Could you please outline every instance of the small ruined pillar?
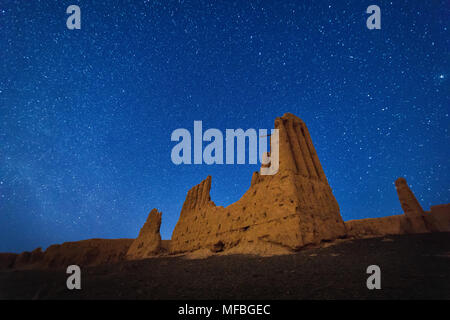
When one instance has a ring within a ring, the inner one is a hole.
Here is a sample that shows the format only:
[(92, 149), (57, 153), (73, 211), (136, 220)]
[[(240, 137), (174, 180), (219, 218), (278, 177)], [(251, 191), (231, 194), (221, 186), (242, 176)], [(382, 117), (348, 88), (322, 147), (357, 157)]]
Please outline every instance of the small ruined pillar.
[(148, 216), (147, 220), (141, 229), (137, 238), (133, 242), (128, 250), (126, 255), (126, 259), (131, 260), (142, 259), (150, 257), (156, 255), (160, 252), (161, 246), (161, 242), (160, 229), (162, 217), (162, 213), (156, 209), (152, 209)]
[(395, 181), (395, 184), (401, 206), (408, 221), (409, 221), (411, 228), (411, 232), (415, 233), (419, 233), (428, 232), (428, 229), (425, 223), (424, 216), (424, 211), (420, 204), (411, 190), (408, 185), (405, 178), (401, 177)]

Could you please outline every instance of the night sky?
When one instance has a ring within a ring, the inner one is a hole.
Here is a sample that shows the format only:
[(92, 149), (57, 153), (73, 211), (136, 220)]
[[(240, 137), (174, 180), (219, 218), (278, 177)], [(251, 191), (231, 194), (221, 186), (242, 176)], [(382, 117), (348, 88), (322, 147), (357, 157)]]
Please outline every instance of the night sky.
[[(344, 219), (376, 217), (402, 213), (393, 182), (399, 176), (405, 176), (425, 210), (432, 205), (450, 202), (449, 166), (450, 152), (450, 4), (449, 0), (411, 1), (342, 1), (253, 1), (241, 0), (189, 1), (117, 0), (99, 1), (1, 0), (0, 8), (0, 251), (18, 252), (52, 244), (91, 238), (134, 238), (154, 206), (163, 212), (162, 239), (170, 239), (188, 189), (212, 174), (211, 199), (218, 205), (226, 206), (238, 200), (250, 185), (252, 172), (259, 170), (259, 165), (174, 165), (171, 161), (171, 132), (179, 127), (193, 131), (193, 120), (202, 120), (204, 129), (273, 128), (274, 118), (290, 112), (305, 120)], [(381, 7), (381, 30), (367, 30), (365, 9), (374, 3)], [(73, 3), (81, 7), (81, 30), (68, 30), (66, 8)]]

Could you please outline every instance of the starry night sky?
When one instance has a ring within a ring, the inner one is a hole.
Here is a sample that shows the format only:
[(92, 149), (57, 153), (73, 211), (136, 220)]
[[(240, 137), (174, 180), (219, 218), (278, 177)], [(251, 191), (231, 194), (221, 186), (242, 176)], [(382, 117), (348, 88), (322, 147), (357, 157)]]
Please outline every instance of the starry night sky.
[[(402, 213), (393, 183), (398, 176), (405, 176), (425, 210), (431, 205), (450, 202), (449, 175), (450, 113), (450, 4), (448, 0), (412, 1), (328, 1), (249, 1), (245, 0), (187, 1), (119, 0), (97, 1), (21, 1), (1, 0), (0, 8), (0, 251), (16, 252), (63, 242), (92, 238), (135, 238), (153, 207), (163, 211), (162, 238), (170, 238), (188, 190), (208, 175), (213, 176), (211, 195), (216, 204), (225, 206), (238, 200), (249, 187), (252, 174), (260, 165), (174, 165), (171, 161), (171, 132), (179, 127), (193, 131), (193, 120), (203, 120), (203, 128), (267, 128), (273, 128), (274, 118), (290, 111), (305, 121), (345, 220)], [(381, 6), (382, 30), (366, 29), (366, 9), (371, 3)], [(81, 6), (81, 30), (68, 30), (66, 8), (73, 4)]]

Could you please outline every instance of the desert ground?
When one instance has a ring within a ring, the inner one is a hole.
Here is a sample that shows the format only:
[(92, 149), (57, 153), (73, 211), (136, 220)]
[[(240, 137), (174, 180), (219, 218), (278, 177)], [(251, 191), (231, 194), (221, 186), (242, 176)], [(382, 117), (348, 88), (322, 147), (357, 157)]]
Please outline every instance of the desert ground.
[[(82, 268), (82, 290), (67, 290), (66, 285), (67, 274), (64, 269), (47, 271), (29, 270), (23, 271), (13, 270), (0, 272), (0, 299), (155, 299), (159, 300), (172, 299), (278, 299), (450, 299), (450, 233), (432, 233), (430, 234), (400, 235), (366, 239), (347, 240), (325, 247), (302, 250), (294, 254), (265, 257), (246, 255), (215, 255), (201, 259), (192, 259), (187, 256), (151, 258), (137, 261), (125, 261), (116, 264)], [(367, 290), (366, 281), (370, 275), (366, 274), (366, 268), (373, 263), (381, 268), (381, 290)]]

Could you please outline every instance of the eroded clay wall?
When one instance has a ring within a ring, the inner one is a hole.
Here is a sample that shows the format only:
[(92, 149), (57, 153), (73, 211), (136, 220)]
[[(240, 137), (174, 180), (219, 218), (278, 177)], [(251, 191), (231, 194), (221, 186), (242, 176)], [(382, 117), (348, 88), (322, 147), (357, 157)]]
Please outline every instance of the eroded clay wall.
[(272, 176), (263, 176), (255, 173), (250, 187), (240, 200), (225, 208), (216, 205), (210, 199), (211, 177), (207, 178), (198, 185), (189, 190), (171, 240), (171, 252), (184, 252), (204, 248), (215, 250), (230, 249), (237, 246), (253, 249), (259, 245), (264, 246), (268, 244), (294, 250), (310, 244), (315, 244), (325, 240), (331, 240), (345, 236), (345, 226), (340, 215), (337, 202), (332, 193), (305, 124), (298, 118), (289, 113), (275, 120), (275, 128), (279, 129), (279, 172)]
[(75, 264), (81, 267), (86, 266), (115, 263), (124, 260), (126, 253), (134, 239), (91, 239), (73, 242), (66, 242), (60, 245), (58, 244), (50, 246), (44, 252), (39, 248), (31, 252), (23, 252), (15, 257), (13, 263), (11, 263), (12, 255), (4, 256), (5, 264), (2, 268), (25, 269), (44, 269), (65, 268), (71, 264)]
[(370, 218), (355, 220), (346, 221), (345, 224), (347, 228), (347, 235), (351, 237), (359, 238), (390, 235), (402, 234), (406, 233), (407, 228), (405, 219), (404, 215), (395, 215), (393, 216), (384, 217), (376, 218)]

